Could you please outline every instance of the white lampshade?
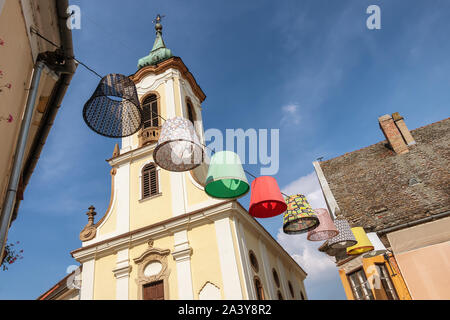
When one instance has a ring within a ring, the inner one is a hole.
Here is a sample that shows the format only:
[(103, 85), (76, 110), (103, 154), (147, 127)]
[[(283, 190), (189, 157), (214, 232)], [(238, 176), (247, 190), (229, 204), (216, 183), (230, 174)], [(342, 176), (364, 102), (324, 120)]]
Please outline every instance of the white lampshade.
[(368, 233), (367, 236), (374, 247), (374, 249), (363, 256), (365, 258), (373, 257), (378, 255), (383, 254), (388, 251), (387, 250), (386, 247), (385, 247), (379, 238), (376, 232), (371, 232), (373, 233)]

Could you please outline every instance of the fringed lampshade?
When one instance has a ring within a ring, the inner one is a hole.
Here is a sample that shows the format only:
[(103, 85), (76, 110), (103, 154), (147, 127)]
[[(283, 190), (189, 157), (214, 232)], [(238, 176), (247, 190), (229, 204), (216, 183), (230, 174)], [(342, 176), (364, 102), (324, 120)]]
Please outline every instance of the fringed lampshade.
[(119, 138), (132, 135), (140, 129), (142, 124), (142, 112), (134, 82), (127, 76), (119, 74), (109, 74), (102, 79), (91, 97), (84, 106), (83, 111), (83, 118), (86, 124), (95, 132), (106, 137)]
[(286, 198), (285, 201), (287, 205), (287, 210), (284, 216), (283, 227), (283, 231), (287, 234), (299, 234), (307, 232), (317, 227), (319, 223), (319, 220), (304, 195), (299, 194), (293, 195)]
[(320, 222), (317, 228), (313, 229), (308, 232), (307, 239), (311, 241), (321, 241), (330, 239), (338, 235), (339, 231), (337, 230), (329, 213), (327, 209), (320, 208), (314, 210)]
[(334, 223), (338, 231), (338, 235), (328, 241), (328, 246), (334, 249), (340, 249), (350, 247), (356, 244), (357, 242), (349, 224), (345, 219), (337, 217), (334, 221)]
[(252, 182), (251, 191), (251, 198), (250, 203), (249, 214), (257, 218), (267, 218), (276, 216), (281, 214), (286, 211), (287, 206), (285, 202), (275, 178), (268, 176), (262, 176), (257, 178)]
[(222, 151), (214, 154), (211, 159), (205, 184), (205, 192), (211, 197), (219, 199), (233, 199), (241, 197), (248, 193), (250, 189), (248, 182), (239, 157), (236, 153), (229, 151)]
[(367, 236), (370, 241), (374, 247), (374, 249), (363, 256), (365, 258), (373, 257), (378, 255), (386, 253), (387, 251), (386, 247), (384, 245), (379, 238), (376, 232), (372, 232), (374, 233), (367, 233)]
[(173, 172), (182, 172), (191, 170), (197, 167), (203, 162), (204, 154), (203, 148), (191, 122), (184, 118), (180, 117), (176, 117), (171, 119), (166, 120), (162, 126), (158, 143), (153, 153), (153, 158), (157, 165), (166, 170)]
[(356, 227), (351, 229), (356, 239), (357, 243), (353, 246), (347, 248), (347, 254), (350, 255), (357, 255), (370, 251), (374, 249), (374, 247), (367, 236), (367, 235), (362, 227)]

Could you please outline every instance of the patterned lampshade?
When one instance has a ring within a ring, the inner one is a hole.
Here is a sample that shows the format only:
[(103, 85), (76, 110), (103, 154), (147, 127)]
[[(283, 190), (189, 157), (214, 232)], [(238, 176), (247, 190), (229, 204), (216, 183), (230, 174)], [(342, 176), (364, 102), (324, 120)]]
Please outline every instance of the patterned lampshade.
[(357, 243), (353, 246), (347, 248), (347, 254), (350, 255), (357, 255), (370, 251), (374, 249), (374, 247), (368, 237), (364, 230), (364, 228), (360, 227), (356, 227), (351, 229), (356, 239)]
[(339, 231), (337, 230), (329, 213), (327, 209), (320, 208), (314, 210), (320, 222), (318, 227), (308, 232), (307, 239), (311, 241), (321, 241), (330, 239), (338, 235)]
[(161, 129), (159, 140), (153, 154), (153, 158), (157, 165), (166, 170), (174, 172), (180, 172), (192, 170), (197, 167), (203, 162), (204, 154), (203, 148), (191, 122), (184, 118), (176, 117), (165, 121)]
[(119, 138), (132, 135), (138, 131), (142, 125), (142, 112), (134, 82), (127, 76), (119, 74), (109, 74), (100, 80), (100, 82), (92, 96), (86, 103), (83, 108), (83, 118), (88, 127), (97, 133), (106, 137)]
[(257, 218), (267, 218), (276, 216), (281, 214), (286, 211), (287, 207), (276, 180), (272, 177), (268, 176), (262, 176), (257, 178), (252, 182), (251, 191), (251, 198), (250, 203), (249, 214)]
[(214, 154), (211, 159), (205, 184), (205, 192), (211, 197), (219, 199), (235, 199), (244, 196), (250, 189), (248, 182), (239, 157), (236, 153), (229, 151), (222, 151)]
[(287, 234), (299, 234), (307, 232), (317, 227), (319, 223), (319, 220), (307, 200), (305, 196), (301, 194), (296, 194), (298, 195), (293, 195), (286, 198), (285, 201), (287, 205), (287, 210), (284, 216), (283, 227), (283, 231)]
[(339, 232), (338, 235), (328, 241), (328, 246), (334, 249), (340, 249), (349, 247), (355, 245), (357, 242), (354, 235), (353, 234), (350, 226), (347, 220), (338, 217), (334, 221), (334, 223), (336, 227)]

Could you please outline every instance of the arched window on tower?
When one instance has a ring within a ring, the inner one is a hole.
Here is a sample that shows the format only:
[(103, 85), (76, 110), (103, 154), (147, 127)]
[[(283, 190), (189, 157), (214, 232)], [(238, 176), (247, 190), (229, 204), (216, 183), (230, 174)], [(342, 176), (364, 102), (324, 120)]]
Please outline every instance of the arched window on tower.
[[(189, 99), (186, 101), (187, 111), (188, 118), (194, 125), (195, 117), (195, 112), (192, 105), (191, 101)], [(195, 128), (195, 125), (194, 126)]]
[(156, 195), (159, 194), (158, 172), (155, 164), (154, 163), (150, 163), (143, 167), (142, 172), (142, 199), (148, 198)]
[(158, 102), (157, 97), (155, 94), (151, 94), (144, 99), (142, 103), (143, 119), (143, 127), (144, 129), (152, 127), (159, 127), (159, 121)]

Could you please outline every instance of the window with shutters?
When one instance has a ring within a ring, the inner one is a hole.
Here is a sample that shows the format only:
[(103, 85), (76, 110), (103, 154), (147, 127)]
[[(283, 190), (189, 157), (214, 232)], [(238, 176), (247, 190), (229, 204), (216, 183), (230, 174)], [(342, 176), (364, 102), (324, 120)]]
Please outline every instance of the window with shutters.
[(347, 275), (355, 300), (374, 300), (374, 297), (371, 289), (363, 269), (359, 269), (359, 270)]
[(155, 94), (151, 94), (143, 100), (142, 104), (143, 120), (143, 129), (144, 129), (152, 127), (159, 127), (159, 119), (158, 102), (157, 97)]
[(386, 295), (387, 300), (397, 300), (399, 299), (394, 286), (392, 282), (391, 278), (385, 264), (375, 264), (377, 270), (380, 277), (381, 283)]
[(159, 194), (159, 190), (158, 171), (155, 164), (154, 163), (150, 163), (145, 166), (142, 170), (142, 199), (148, 198)]

